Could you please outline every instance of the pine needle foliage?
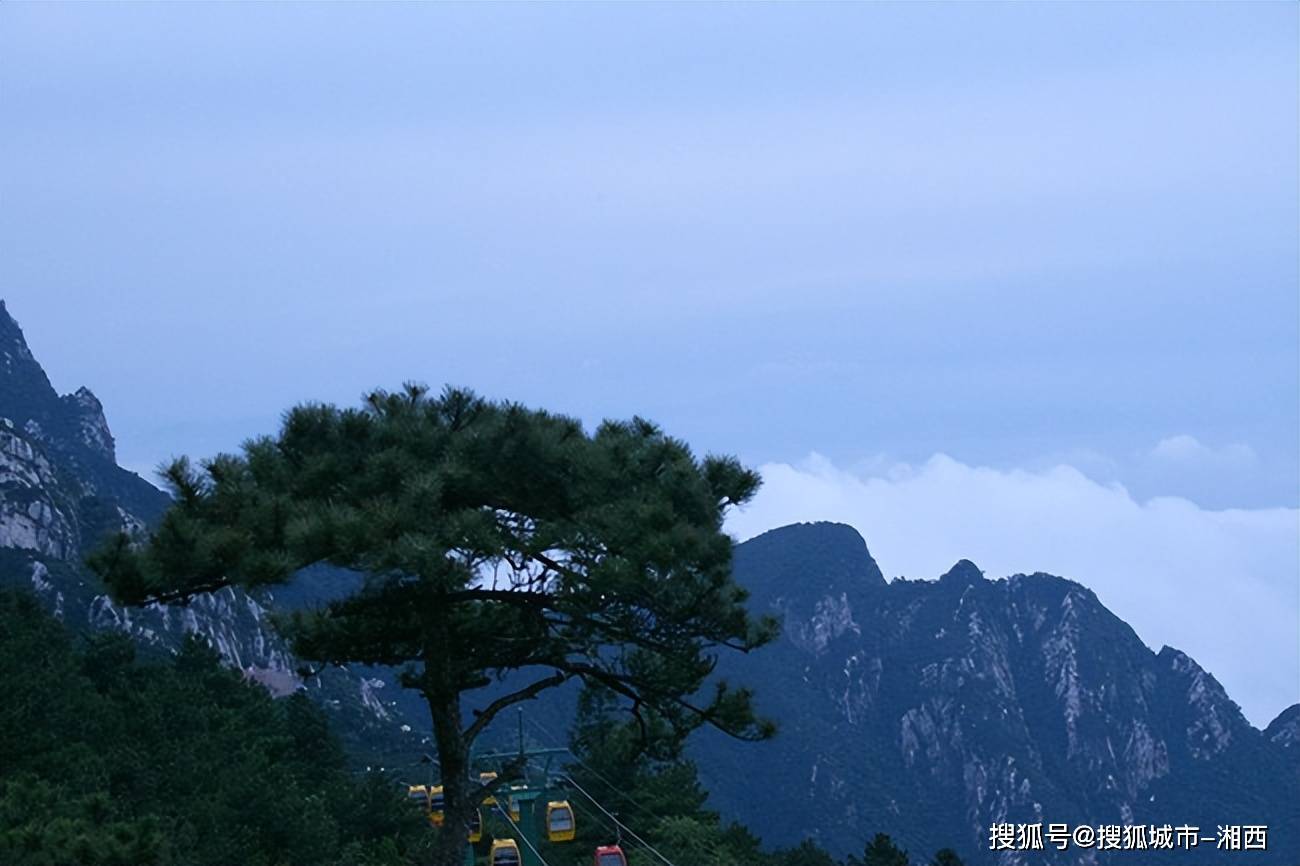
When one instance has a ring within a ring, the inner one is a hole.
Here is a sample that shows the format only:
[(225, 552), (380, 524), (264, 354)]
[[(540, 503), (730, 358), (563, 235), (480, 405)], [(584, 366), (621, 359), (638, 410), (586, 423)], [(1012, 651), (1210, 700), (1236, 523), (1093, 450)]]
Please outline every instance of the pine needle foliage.
[[(296, 614), (279, 624), (300, 657), (327, 664), (379, 664), (400, 667), (404, 686), (419, 690), (429, 705), (447, 801), (447, 821), (437, 861), (448, 866), (460, 858), (463, 830), (476, 804), (512, 777), (506, 771), (489, 787), (469, 782), (468, 754), (473, 741), (502, 710), (575, 678), (620, 695), (638, 720), (652, 716), (683, 733), (706, 723), (742, 739), (762, 739), (774, 730), (753, 711), (751, 692), (711, 678), (719, 649), (752, 650), (776, 636), (775, 621), (749, 617), (744, 592), (731, 578), (731, 540), (722, 529), (726, 509), (752, 498), (760, 478), (731, 457), (696, 458), (688, 447), (645, 419), (605, 422), (590, 434), (574, 419), (449, 388), (436, 397), (420, 386), (409, 385), (396, 392), (374, 391), (356, 408), (306, 404), (287, 412), (279, 434), (248, 441), (239, 455), (222, 454), (197, 465), (179, 458), (164, 473), (176, 501), (144, 545), (120, 535), (89, 560), (117, 599), (129, 603), (176, 602), (230, 585), (252, 588), (282, 583), (310, 564), (327, 563), (366, 574), (363, 590), (320, 609)], [(471, 708), (465, 695), (518, 670), (533, 674), (527, 685)]]

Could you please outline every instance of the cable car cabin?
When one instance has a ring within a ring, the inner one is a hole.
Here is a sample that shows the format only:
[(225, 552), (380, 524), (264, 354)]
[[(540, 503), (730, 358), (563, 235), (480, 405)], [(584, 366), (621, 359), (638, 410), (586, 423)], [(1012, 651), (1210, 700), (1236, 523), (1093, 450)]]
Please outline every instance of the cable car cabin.
[(442, 802), (442, 788), (438, 787), (431, 789), (423, 785), (408, 786), (408, 800), (417, 805), (425, 812), (431, 824), (436, 827), (440, 827), (443, 823)]
[(493, 842), (491, 848), (489, 860), (489, 866), (521, 866), (521, 856), (517, 843), (512, 839), (500, 839)]
[(564, 842), (571, 841), (575, 838), (576, 830), (574, 812), (568, 801), (551, 801), (547, 803), (546, 824), (547, 835), (550, 842)]
[(482, 840), (482, 819), (480, 810), (476, 809), (470, 819), (469, 826), (468, 841), (471, 843), (476, 843)]
[[(496, 772), (480, 772), (479, 779), (480, 784), (487, 784), (496, 779), (498, 775)], [(490, 796), (481, 801), (486, 805), (495, 805), (497, 802), (495, 796)]]
[(436, 827), (441, 827), (444, 822), (444, 795), (442, 786), (435, 786), (428, 789), (428, 809), (430, 822)]
[(611, 846), (603, 846), (595, 848), (594, 861), (594, 866), (627, 866), (627, 860), (621, 848), (617, 845)]

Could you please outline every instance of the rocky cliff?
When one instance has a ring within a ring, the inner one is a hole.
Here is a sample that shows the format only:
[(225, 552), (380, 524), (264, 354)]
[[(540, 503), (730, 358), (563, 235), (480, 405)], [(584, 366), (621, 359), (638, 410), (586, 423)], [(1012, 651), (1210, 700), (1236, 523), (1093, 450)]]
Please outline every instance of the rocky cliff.
[(98, 398), (85, 386), (60, 397), (30, 350), (20, 328), (0, 300), (0, 583), (28, 586), (73, 630), (118, 629), (132, 633), (144, 647), (160, 652), (173, 652), (188, 634), (206, 639), (227, 662), (280, 695), (305, 688), (340, 716), (340, 729), (359, 755), (374, 754), (376, 761), (402, 737), (400, 714), (381, 681), (365, 672), (331, 671), (305, 680), (296, 673), (300, 666), (271, 624), (275, 600), (270, 594), (256, 598), (234, 588), (199, 596), (186, 605), (128, 608), (115, 604), (83, 564), (84, 556), (107, 535), (118, 531), (140, 532), (166, 508), (169, 497), (143, 479), (115, 464), (114, 441)]
[(1212, 838), (1220, 825), (1269, 825), (1268, 852), (1218, 851), (1202, 842), (1193, 850), (1148, 850), (1143, 863), (1300, 863), (1300, 776), (1294, 756), (1300, 708), (1292, 707), (1263, 733), (1251, 726), (1214, 677), (1183, 652), (1167, 647), (1154, 653), (1084, 585), (1043, 573), (990, 580), (964, 560), (936, 580), (884, 580), (860, 535), (845, 525), (809, 524), (775, 530), (738, 546), (735, 576), (752, 592), (752, 609), (781, 614), (785, 632), (777, 645), (747, 658), (723, 657), (722, 672), (756, 687), (762, 707), (782, 725), (777, 739), (755, 747), (705, 736), (695, 753), (717, 806), (782, 845), (812, 835), (840, 854), (858, 850), (871, 832), (888, 832), (921, 857), (950, 844), (973, 864), (1133, 862), (1134, 851), (989, 852), (990, 826), (998, 823), (1195, 825)]

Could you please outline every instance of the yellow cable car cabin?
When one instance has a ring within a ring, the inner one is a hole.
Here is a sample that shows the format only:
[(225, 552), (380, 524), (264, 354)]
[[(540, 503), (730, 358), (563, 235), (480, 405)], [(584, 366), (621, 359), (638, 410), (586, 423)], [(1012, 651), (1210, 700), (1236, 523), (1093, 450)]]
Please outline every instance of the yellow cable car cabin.
[(428, 789), (428, 809), (430, 822), (436, 827), (441, 827), (444, 822), (444, 798), (442, 786), (435, 786)]
[(519, 847), (513, 839), (499, 839), (492, 843), (489, 860), (489, 866), (521, 866), (521, 857)]
[(470, 819), (468, 839), (469, 843), (476, 843), (482, 840), (482, 819), (480, 810), (476, 809)]
[[(479, 775), (479, 782), (484, 785), (488, 784), (497, 778), (498, 774), (495, 772), (481, 772)], [(495, 796), (490, 796), (481, 801), (486, 805), (495, 805), (497, 802)]]
[(518, 823), (521, 817), (520, 802), (517, 796), (512, 794), (508, 797), (507, 804), (507, 811), (511, 821)]
[(419, 806), (426, 814), (431, 824), (437, 828), (443, 824), (443, 815), (442, 810), (443, 804), (442, 791), (441, 787), (430, 788), (424, 785), (410, 785), (408, 789), (408, 799)]
[(547, 837), (550, 842), (561, 842), (572, 841), (576, 836), (575, 816), (572, 808), (568, 801), (551, 801), (547, 803), (546, 820)]

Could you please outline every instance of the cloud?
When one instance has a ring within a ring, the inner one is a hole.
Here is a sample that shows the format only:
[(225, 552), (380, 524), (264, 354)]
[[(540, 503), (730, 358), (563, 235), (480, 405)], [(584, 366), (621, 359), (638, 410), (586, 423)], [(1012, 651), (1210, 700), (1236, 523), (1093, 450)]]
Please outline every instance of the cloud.
[[(858, 528), (886, 575), (934, 578), (962, 557), (975, 561), (990, 578), (1041, 570), (1073, 579), (1091, 588), (1154, 649), (1165, 643), (1185, 651), (1218, 678), (1254, 724), (1261, 726), (1300, 697), (1300, 581), (1300, 510), (1292, 508), (1207, 510), (1184, 498), (1158, 497), (1139, 502), (1119, 483), (1099, 483), (1067, 463), (1036, 470), (971, 467), (941, 453), (918, 465), (899, 463), (848, 472), (815, 453), (800, 464), (772, 463), (760, 467), (765, 485), (752, 503), (732, 515), (727, 528), (739, 539), (796, 521), (836, 520)], [(1199, 459), (1205, 447), (1190, 437), (1176, 437), (1156, 447), (1172, 459)]]
[(1184, 433), (1163, 438), (1152, 448), (1134, 452), (1119, 472), (1132, 492), (1149, 495), (1160, 494), (1181, 496), (1213, 509), (1234, 506), (1296, 505), (1293, 463), (1276, 451), (1262, 455), (1249, 445), (1237, 442), (1220, 445), (1207, 444), (1193, 435)]
[(1191, 435), (1182, 434), (1163, 439), (1151, 450), (1150, 457), (1162, 462), (1180, 464), (1207, 464), (1218, 467), (1241, 468), (1253, 466), (1258, 460), (1256, 453), (1247, 445), (1236, 443), (1217, 449), (1205, 445)]

